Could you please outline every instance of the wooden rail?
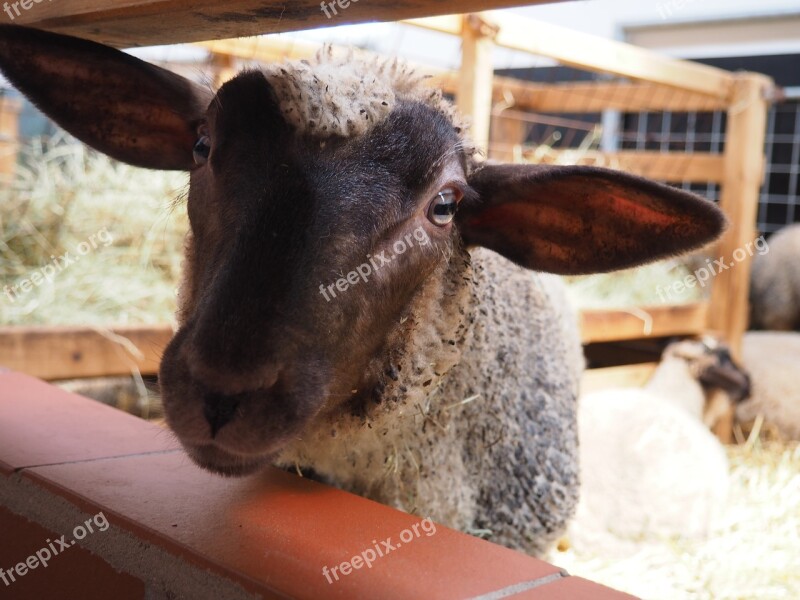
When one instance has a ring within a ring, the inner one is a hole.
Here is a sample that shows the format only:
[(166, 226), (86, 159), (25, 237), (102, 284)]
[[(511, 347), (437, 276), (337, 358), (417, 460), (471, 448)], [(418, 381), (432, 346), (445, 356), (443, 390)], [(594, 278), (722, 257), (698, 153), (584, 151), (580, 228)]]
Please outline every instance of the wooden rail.
[(105, 330), (86, 327), (0, 327), (0, 366), (48, 380), (124, 375), (128, 375), (137, 370), (142, 374), (149, 375), (157, 373), (162, 352), (174, 333), (169, 325), (148, 326), (121, 326)]
[(551, 150), (539, 161), (544, 163), (563, 164), (574, 164), (606, 167), (621, 170), (656, 180), (678, 183), (683, 182), (721, 183), (725, 180), (724, 160), (721, 155), (709, 153), (663, 153), (655, 151), (624, 151), (607, 153), (598, 151), (558, 150)]
[[(681, 90), (686, 90), (716, 99), (729, 100), (733, 91), (734, 78), (731, 73), (717, 68), (668, 57), (646, 49), (561, 27), (548, 23), (492, 11), (481, 14), (498, 29), (494, 42), (498, 46), (554, 59), (563, 64), (586, 70), (608, 73), (638, 81), (650, 82)], [(462, 35), (462, 24), (457, 15), (413, 19), (412, 24), (428, 29), (454, 35)]]
[(657, 367), (657, 363), (643, 363), (639, 364), (593, 369), (589, 369), (584, 372), (581, 382), (581, 394), (612, 388), (628, 388), (643, 387), (650, 378)]
[(336, 10), (328, 10), (329, 18), (323, 11), (319, 0), (230, 0), (222, 3), (217, 0), (59, 0), (55, 2), (38, 2), (33, 9), (21, 11), (14, 23), (77, 36), (120, 47), (166, 44), (284, 32), (373, 21), (393, 21), (418, 17), (551, 2), (558, 0), (364, 0), (358, 2), (346, 0), (335, 3)]
[(510, 98), (514, 109), (541, 112), (568, 113), (599, 113), (609, 109), (625, 112), (656, 111), (673, 111), (677, 112), (721, 110), (727, 108), (727, 102), (720, 98), (716, 98), (689, 91), (652, 83), (640, 83), (617, 80), (545, 84), (527, 82), (512, 78), (499, 76), (494, 79), (493, 101), (506, 103)]
[[(99, 329), (75, 326), (46, 326), (0, 327), (0, 366), (47, 380), (125, 375), (137, 370), (144, 375), (156, 374), (163, 351), (174, 333), (170, 325), (133, 325)], [(589, 343), (675, 335), (697, 335), (707, 330), (708, 303), (637, 308), (627, 310), (584, 310), (579, 313), (583, 343)]]
[(580, 314), (580, 327), (583, 343), (605, 342), (652, 337), (663, 337), (675, 335), (697, 335), (708, 330), (709, 303), (694, 303), (694, 304), (647, 307), (637, 307), (626, 310), (610, 310), (606, 309), (582, 310)]

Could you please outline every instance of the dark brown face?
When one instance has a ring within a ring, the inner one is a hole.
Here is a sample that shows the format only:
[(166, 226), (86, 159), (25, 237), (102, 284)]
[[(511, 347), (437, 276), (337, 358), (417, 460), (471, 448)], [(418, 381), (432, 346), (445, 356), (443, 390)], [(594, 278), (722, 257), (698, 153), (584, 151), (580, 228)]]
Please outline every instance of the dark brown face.
[(389, 334), (430, 274), (450, 258), (458, 241), (451, 215), (464, 194), (469, 194), (459, 139), (449, 120), (420, 103), (400, 104), (385, 121), (360, 138), (325, 143), (296, 135), (282, 119), (270, 86), (260, 72), (243, 74), (224, 86), (210, 106), (195, 154), (201, 166), (193, 172), (188, 205), (192, 235), (181, 314), (182, 328), (164, 354), (160, 380), (168, 421), (197, 462), (220, 472), (240, 472), (264, 463), (317, 416), (344, 404), (354, 410), (367, 401), (382, 375), (370, 363), (385, 350)]

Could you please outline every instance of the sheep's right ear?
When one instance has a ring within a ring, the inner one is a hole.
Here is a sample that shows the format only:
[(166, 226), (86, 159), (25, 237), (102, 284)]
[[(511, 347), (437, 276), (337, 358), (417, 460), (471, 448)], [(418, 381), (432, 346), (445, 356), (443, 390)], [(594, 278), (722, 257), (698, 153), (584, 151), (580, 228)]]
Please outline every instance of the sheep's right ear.
[(207, 90), (180, 76), (112, 48), (86, 40), (13, 25), (0, 25), (0, 68), (7, 78), (41, 110), (74, 136), (96, 149), (118, 160), (146, 168), (188, 170), (194, 166), (192, 149), (197, 139), (197, 128), (213, 95)]

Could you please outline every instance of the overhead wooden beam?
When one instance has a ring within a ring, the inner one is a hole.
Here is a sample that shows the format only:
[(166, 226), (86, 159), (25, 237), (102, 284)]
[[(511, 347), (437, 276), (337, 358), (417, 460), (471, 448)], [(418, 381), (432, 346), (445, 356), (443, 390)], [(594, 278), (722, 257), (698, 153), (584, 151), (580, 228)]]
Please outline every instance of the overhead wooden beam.
[(752, 244), (756, 236), (756, 223), (760, 190), (764, 176), (764, 147), (768, 107), (767, 92), (773, 87), (773, 80), (763, 75), (752, 73), (741, 73), (736, 75), (733, 101), (728, 111), (724, 158), (724, 178), (720, 198), (720, 206), (729, 218), (729, 227), (720, 242), (719, 252), (728, 269), (721, 272), (714, 280), (711, 299), (714, 309), (710, 315), (710, 325), (724, 333), (736, 357), (740, 357), (742, 336), (747, 327), (749, 314), (749, 285), (752, 253), (747, 251), (747, 244)]
[(142, 374), (148, 375), (157, 373), (161, 355), (173, 335), (173, 329), (167, 325), (116, 327), (110, 330), (102, 330), (85, 327), (0, 327), (0, 366), (48, 380), (123, 375), (128, 375), (137, 370)]
[(621, 81), (602, 81), (548, 84), (531, 83), (512, 78), (495, 76), (494, 81), (493, 98), (495, 102), (513, 102), (514, 109), (559, 113), (597, 113), (607, 110), (616, 110), (624, 112), (657, 111), (667, 111), (680, 112), (725, 110), (728, 104), (722, 99), (656, 84)]
[(580, 313), (580, 326), (583, 343), (607, 342), (654, 337), (663, 337), (675, 335), (697, 335), (707, 331), (709, 307), (707, 302), (693, 304), (644, 307), (638, 307), (628, 310), (583, 309)]
[[(687, 90), (718, 99), (728, 100), (732, 94), (733, 75), (721, 69), (669, 57), (624, 43), (576, 31), (548, 23), (496, 12), (487, 12), (487, 19), (499, 28), (495, 41), (498, 46), (551, 58), (563, 64), (585, 70), (604, 72), (640, 81), (655, 83), (673, 88)], [(454, 35), (460, 35), (460, 27), (457, 21), (450, 17), (415, 19), (411, 23), (424, 28)]]
[(504, 8), (526, 4), (545, 3), (545, 0), (370, 0), (334, 2), (327, 12), (323, 11), (319, 0), (230, 0), (222, 3), (217, 0), (59, 0), (38, 3), (15, 19), (16, 23), (90, 39), (119, 47), (144, 46), (229, 38), (377, 21), (394, 21), (424, 16), (471, 12), (494, 8)]
[[(685, 182), (710, 183), (721, 183), (724, 179), (724, 159), (722, 155), (707, 153), (663, 153), (652, 151), (628, 151), (612, 152), (548, 149), (535, 161), (547, 164), (574, 164), (606, 167), (621, 170), (656, 180), (674, 183)], [(498, 142), (495, 151), (501, 152), (503, 144)], [(531, 147), (525, 147), (524, 151), (530, 151)]]

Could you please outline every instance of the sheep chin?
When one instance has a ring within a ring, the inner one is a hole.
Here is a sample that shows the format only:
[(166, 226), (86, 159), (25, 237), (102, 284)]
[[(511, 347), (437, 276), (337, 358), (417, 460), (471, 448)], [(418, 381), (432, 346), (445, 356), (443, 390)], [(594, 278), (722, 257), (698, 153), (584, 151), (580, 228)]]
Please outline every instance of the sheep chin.
[(266, 454), (255, 456), (244, 456), (231, 453), (213, 444), (208, 444), (197, 446), (185, 446), (187, 453), (193, 462), (205, 470), (220, 475), (230, 477), (242, 477), (258, 471), (270, 463), (272, 455)]

